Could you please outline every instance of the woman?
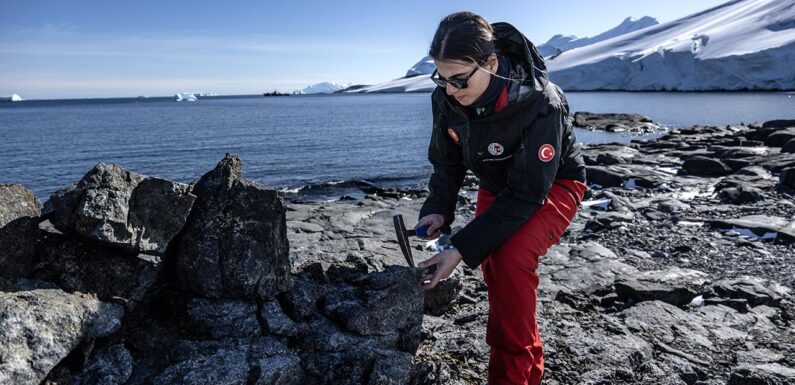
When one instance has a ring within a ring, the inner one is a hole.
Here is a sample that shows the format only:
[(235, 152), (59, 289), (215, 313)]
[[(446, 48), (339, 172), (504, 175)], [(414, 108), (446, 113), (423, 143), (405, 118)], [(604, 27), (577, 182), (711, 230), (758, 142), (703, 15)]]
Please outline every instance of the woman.
[(432, 94), (433, 130), (428, 156), (434, 168), (429, 183), (430, 194), (421, 209), (416, 228), (427, 227), (427, 240), (436, 239), (453, 221), (458, 192), (468, 168), (480, 179), (475, 218), (449, 239), (454, 248), (445, 250), (418, 265), (422, 267), (436, 265), (435, 272), (423, 277), (423, 289), (428, 290), (450, 275), (462, 259), (469, 268), (481, 267), (488, 288), (489, 312), (486, 340), (490, 348), (488, 384), (539, 384), (543, 373), (543, 354), (535, 316), (538, 260), (560, 237), (572, 220), (587, 188), (585, 184), (585, 166), (568, 118), (568, 106), (562, 90), (548, 79), (543, 59), (529, 40), (508, 23), (490, 24), (474, 13), (462, 12), (447, 16), (438, 25), (429, 53), (438, 68), (431, 77), (438, 86)]

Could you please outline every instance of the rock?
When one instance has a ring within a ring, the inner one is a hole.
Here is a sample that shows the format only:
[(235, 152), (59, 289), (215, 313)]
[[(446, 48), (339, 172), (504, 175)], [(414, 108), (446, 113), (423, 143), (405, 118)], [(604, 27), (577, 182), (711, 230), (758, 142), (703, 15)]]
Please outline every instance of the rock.
[(634, 212), (626, 211), (618, 212), (612, 211), (610, 212), (599, 212), (585, 224), (585, 229), (589, 230), (596, 231), (618, 227), (623, 223), (629, 223), (635, 221)]
[(194, 385), (201, 384), (250, 384), (299, 385), (306, 380), (300, 365), (300, 359), (283, 344), (267, 336), (253, 339), (226, 339), (214, 341), (181, 341), (169, 355), (175, 362), (151, 379), (149, 383), (156, 384)]
[(626, 281), (618, 281), (614, 284), (616, 292), (621, 299), (631, 299), (636, 302), (657, 300), (677, 306), (683, 306), (691, 301), (698, 294), (685, 287), (633, 280)]
[(132, 373), (133, 367), (133, 359), (130, 353), (122, 344), (110, 346), (92, 354), (81, 373), (74, 380), (73, 385), (121, 385), (126, 384)]
[(67, 234), (76, 233), (95, 241), (160, 255), (164, 253), (170, 241), (182, 228), (191, 209), (195, 196), (189, 192), (188, 185), (157, 178), (148, 177), (126, 170), (120, 166), (99, 163), (78, 182), (53, 194), (45, 204), (45, 211), (56, 228)]
[(739, 278), (726, 279), (715, 282), (707, 291), (704, 296), (706, 298), (713, 298), (742, 299), (746, 300), (751, 307), (762, 305), (777, 307), (781, 304), (783, 298), (790, 293), (788, 289), (774, 282), (758, 278), (750, 277), (741, 277)]
[(423, 310), (423, 300), (419, 280), (419, 270), (400, 266), (389, 266), (386, 270), (369, 274), (358, 279), (354, 286), (331, 292), (326, 294), (323, 309), (324, 314), (337, 322), (346, 330), (362, 336), (380, 336), (401, 350), (413, 353), (418, 348)]
[(52, 282), (67, 292), (93, 293), (102, 301), (115, 302), (124, 306), (129, 312), (138, 305), (155, 282), (162, 268), (159, 258), (148, 256), (132, 251), (110, 247), (67, 236), (54, 231), (42, 231), (38, 246), (38, 261), (32, 277)]
[(298, 335), (299, 330), (295, 322), (285, 314), (281, 306), (277, 300), (273, 300), (264, 303), (261, 307), (259, 314), (260, 318), (263, 322), (263, 326), (266, 333), (278, 336), (291, 337)]
[(24, 292), (0, 293), (0, 384), (39, 384), (56, 364), (64, 358), (86, 338), (100, 337), (108, 335), (119, 328), (123, 311), (121, 306), (101, 302), (89, 296), (81, 294), (69, 294), (57, 289), (40, 289)]
[[(331, 384), (354, 385), (373, 382), (381, 384), (399, 383), (404, 384), (414, 384), (422, 377), (421, 367), (412, 365), (410, 353), (397, 350), (372, 337), (366, 337), (341, 331), (328, 319), (321, 318), (313, 321), (306, 328), (307, 334), (300, 342), (302, 365), (307, 376), (320, 384)], [(387, 373), (395, 375), (394, 382), (385, 382)]]
[(206, 297), (214, 298), (231, 297), (270, 299), (289, 288), (290, 280), (289, 245), (286, 234), (285, 208), (276, 191), (266, 186), (242, 178), (242, 163), (237, 156), (228, 154), (214, 169), (206, 174), (195, 184), (193, 191), (197, 198), (180, 240), (177, 258), (177, 273), (180, 287)]
[(317, 309), (319, 302), (325, 298), (325, 291), (323, 287), (312, 282), (301, 280), (296, 280), (292, 288), (287, 292), (283, 294), (284, 302), (284, 310), (292, 319), (298, 322), (311, 318), (317, 314)]
[(743, 365), (734, 370), (729, 378), (728, 385), (788, 385), (795, 384), (795, 369), (789, 368), (776, 363), (753, 365)]
[(746, 235), (753, 235), (765, 239), (775, 238), (790, 243), (795, 241), (795, 222), (791, 222), (784, 218), (767, 215), (749, 215), (738, 218), (713, 219), (707, 221), (713, 226), (723, 229), (744, 230), (750, 234)]
[(781, 147), (794, 138), (795, 138), (795, 127), (789, 127), (789, 128), (777, 130), (768, 135), (764, 142), (766, 146), (775, 147)]
[(687, 159), (681, 168), (691, 175), (700, 176), (722, 176), (727, 175), (732, 172), (731, 168), (719, 160), (701, 156), (694, 156)]
[(789, 168), (782, 169), (780, 175), (779, 179), (779, 183), (783, 186), (787, 186), (791, 188), (795, 188), (795, 167), (787, 167)]
[(782, 147), (780, 151), (782, 152), (780, 153), (795, 153), (795, 138), (788, 140)]
[(631, 299), (635, 302), (650, 301), (660, 301), (680, 307), (685, 305), (703, 291), (703, 287), (708, 281), (706, 273), (697, 270), (674, 267), (670, 267), (665, 270), (645, 271), (635, 275), (634, 279), (620, 279), (614, 283), (615, 292), (621, 300)]
[(439, 316), (446, 312), (456, 300), (463, 285), (461, 281), (461, 273), (456, 270), (446, 279), (438, 282), (437, 286), (430, 290), (424, 292), (424, 313)]
[(606, 187), (616, 187), (621, 186), (624, 182), (624, 176), (620, 173), (602, 166), (586, 166), (586, 177), (588, 182), (597, 184)]
[(38, 226), (38, 220), (41, 213), (39, 201), (32, 192), (17, 184), (0, 184), (0, 251), (0, 270), (4, 275), (16, 277), (28, 277), (34, 265), (35, 253), (35, 246), (39, 231)]
[(718, 192), (718, 196), (724, 203), (739, 204), (743, 204), (756, 202), (760, 200), (764, 197), (764, 193), (758, 188), (747, 186), (739, 186), (737, 187), (733, 187), (722, 189)]
[(253, 337), (261, 335), (262, 331), (257, 316), (257, 304), (236, 300), (194, 298), (187, 303), (187, 314), (191, 323), (196, 329), (198, 333), (210, 335), (214, 340), (226, 337)]

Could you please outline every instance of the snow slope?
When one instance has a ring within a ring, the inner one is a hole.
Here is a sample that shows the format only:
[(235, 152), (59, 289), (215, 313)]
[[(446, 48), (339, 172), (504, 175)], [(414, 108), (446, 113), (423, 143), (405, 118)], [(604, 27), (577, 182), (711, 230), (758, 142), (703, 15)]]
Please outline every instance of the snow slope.
[(547, 42), (537, 47), (542, 56), (546, 57), (556, 55), (562, 52), (572, 49), (592, 44), (655, 25), (660, 24), (656, 19), (648, 16), (645, 16), (639, 19), (628, 17), (617, 26), (596, 36), (585, 38), (578, 38), (572, 35), (568, 36), (564, 36), (559, 34), (554, 36)]
[(547, 62), (551, 79), (565, 90), (730, 90), (759, 89), (772, 90), (795, 89), (795, 0), (737, 0), (670, 22), (649, 27), (600, 42), (564, 52)]

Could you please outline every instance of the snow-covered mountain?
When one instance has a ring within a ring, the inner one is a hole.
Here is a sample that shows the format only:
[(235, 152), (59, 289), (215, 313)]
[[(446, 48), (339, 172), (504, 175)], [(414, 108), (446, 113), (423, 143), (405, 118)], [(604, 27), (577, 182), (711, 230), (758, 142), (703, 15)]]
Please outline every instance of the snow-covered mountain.
[(554, 36), (547, 42), (537, 47), (542, 56), (546, 57), (556, 55), (568, 50), (592, 44), (652, 26), (660, 23), (656, 19), (648, 16), (645, 16), (639, 19), (628, 17), (617, 26), (596, 36), (585, 38), (578, 38), (572, 35), (564, 36), (559, 34)]
[(589, 45), (565, 51), (547, 62), (551, 79), (565, 90), (720, 90), (795, 89), (795, 0), (737, 0), (673, 21), (649, 27)]
[(436, 67), (434, 62), (431, 56), (426, 56), (409, 69), (404, 77), (409, 77), (424, 74), (431, 74), (435, 71)]
[(308, 94), (329, 93), (333, 93), (340, 90), (347, 88), (353, 84), (351, 83), (322, 82), (320, 82), (309, 86), (301, 90), (293, 92), (296, 94)]

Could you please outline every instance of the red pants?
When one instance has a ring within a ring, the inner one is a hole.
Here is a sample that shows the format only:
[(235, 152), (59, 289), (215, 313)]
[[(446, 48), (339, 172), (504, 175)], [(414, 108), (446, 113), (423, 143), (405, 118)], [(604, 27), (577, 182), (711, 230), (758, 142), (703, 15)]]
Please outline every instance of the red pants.
[[(489, 311), (486, 340), (491, 349), (488, 372), (488, 385), (517, 384), (540, 384), (543, 373), (543, 352), (536, 319), (536, 291), (539, 281), (536, 270), (540, 256), (544, 255), (551, 246), (559, 242), (561, 236), (572, 220), (587, 188), (582, 182), (569, 179), (557, 179), (549, 192), (543, 204), (519, 229), (516, 233), (485, 259), (481, 266), (488, 289)], [(476, 216), (482, 214), (494, 201), (495, 195), (484, 189), (478, 189)], [(576, 202), (570, 192), (557, 184), (563, 184), (580, 197)]]

